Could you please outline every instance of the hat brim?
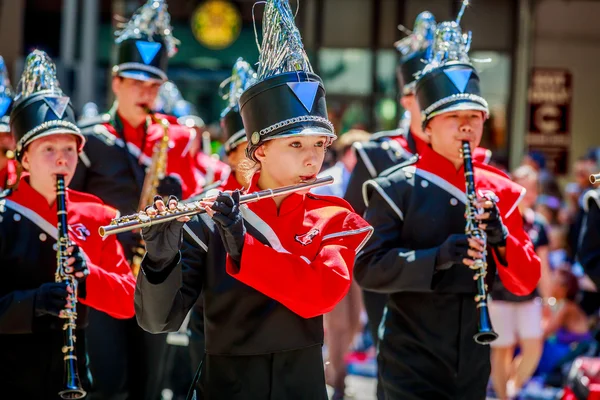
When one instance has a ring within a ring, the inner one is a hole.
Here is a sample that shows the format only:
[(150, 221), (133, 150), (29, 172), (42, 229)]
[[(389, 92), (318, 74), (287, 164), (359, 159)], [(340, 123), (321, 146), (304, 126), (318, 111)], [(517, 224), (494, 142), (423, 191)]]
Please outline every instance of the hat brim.
[(33, 137), (25, 143), (23, 145), (23, 149), (24, 149), (33, 142), (41, 138), (57, 135), (72, 135), (76, 137), (79, 141), (78, 152), (82, 152), (86, 140), (84, 135), (80, 132), (63, 127), (56, 128), (50, 129), (40, 134), (38, 134)]
[(333, 140), (337, 139), (337, 135), (329, 130), (320, 126), (306, 126), (301, 128), (291, 129), (283, 133), (268, 137), (263, 139), (265, 141), (282, 138), (286, 138), (300, 136), (324, 136), (330, 138)]
[(140, 81), (149, 82), (154, 82), (162, 84), (166, 81), (161, 77), (155, 74), (146, 71), (134, 70), (127, 70), (123, 71), (118, 71), (116, 75), (125, 78), (132, 79)]
[(230, 153), (243, 143), (246, 143), (248, 140), (244, 129), (242, 129), (231, 136), (224, 144), (225, 153), (228, 154)]
[(489, 116), (489, 111), (488, 107), (476, 102), (466, 101), (451, 104), (447, 107), (437, 110), (431, 113), (427, 117), (427, 122), (436, 116), (437, 116), (451, 112), (458, 111), (480, 111), (484, 113), (484, 117), (486, 120)]

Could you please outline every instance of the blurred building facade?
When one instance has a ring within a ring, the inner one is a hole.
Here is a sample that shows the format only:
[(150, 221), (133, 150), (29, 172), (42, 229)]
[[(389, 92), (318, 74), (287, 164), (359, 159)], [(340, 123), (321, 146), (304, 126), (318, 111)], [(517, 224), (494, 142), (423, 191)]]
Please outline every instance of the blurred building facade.
[[(570, 137), (569, 157), (573, 159), (583, 154), (588, 147), (600, 144), (596, 120), (600, 77), (594, 73), (600, 61), (600, 31), (593, 17), (600, 15), (600, 0), (473, 0), (463, 19), (462, 27), (473, 32), (472, 58), (488, 61), (479, 63), (484, 94), (490, 103), (492, 117), (487, 126), (483, 145), (492, 149), (500, 161), (515, 166), (526, 149), (525, 142), (531, 116), (528, 95), (533, 68), (547, 68), (564, 70), (570, 73), (572, 94), (567, 118)], [(313, 66), (326, 83), (331, 118), (340, 133), (354, 126), (374, 131), (395, 128), (402, 110), (398, 107), (395, 69), (398, 56), (392, 44), (405, 35), (396, 27), (401, 24), (411, 29), (415, 16), (423, 10), (430, 10), (438, 21), (454, 19), (460, 6), (460, 0), (301, 0), (297, 20)], [(12, 69), (13, 85), (21, 70), (23, 59), (30, 50), (41, 47), (56, 60), (66, 93), (71, 93), (78, 110), (88, 101), (96, 102), (102, 110), (110, 106), (110, 72), (115, 15), (129, 17), (143, 0), (11, 0), (0, 2), (0, 52)], [(235, 59), (240, 55), (252, 63), (256, 62), (258, 53), (253, 28), (253, 0), (169, 0), (175, 36), (181, 40), (180, 52), (171, 60), (169, 76), (178, 85), (184, 96), (195, 104), (202, 118), (209, 122), (216, 121), (223, 104), (218, 94), (218, 84), (226, 78)], [(262, 16), (262, 4), (254, 7), (254, 18), (258, 24)], [(201, 7), (211, 1), (212, 5), (200, 11)]]

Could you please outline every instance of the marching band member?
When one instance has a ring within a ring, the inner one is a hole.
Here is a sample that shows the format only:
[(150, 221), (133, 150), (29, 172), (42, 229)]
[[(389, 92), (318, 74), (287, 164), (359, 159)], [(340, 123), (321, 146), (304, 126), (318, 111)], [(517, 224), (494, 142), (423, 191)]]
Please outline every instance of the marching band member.
[[(386, 399), (484, 399), (490, 371), (490, 348), (476, 343), (474, 337), (482, 320), (475, 297), (476, 284), (471, 266), (487, 252), (488, 277), (493, 277), (497, 269), (506, 289), (522, 296), (534, 290), (540, 275), (540, 262), (524, 229), (518, 207), (523, 189), (489, 166), (474, 161), (475, 193), (465, 194), (466, 178), (461, 150), (465, 140), (474, 150), (480, 142), (484, 123), (489, 113), (487, 103), (481, 96), (478, 76), (467, 55), (471, 36), (462, 36), (458, 18), (456, 22), (445, 22), (437, 26), (431, 59), (416, 84), (416, 94), (422, 114), (424, 131), (430, 138), (430, 145), (422, 147), (419, 160), (412, 165), (400, 166), (365, 184), (368, 207), (364, 217), (376, 229), (373, 236), (358, 256), (355, 277), (365, 289), (389, 294), (380, 336), (378, 362)], [(485, 231), (486, 242), (466, 235), (465, 204), (483, 210), (467, 221)]]
[[(417, 77), (425, 66), (427, 57), (436, 27), (435, 17), (427, 10), (418, 15), (415, 21), (412, 34), (405, 38), (396, 42), (395, 46), (400, 54), (399, 63), (397, 69), (397, 77), (401, 96), (400, 101), (402, 108), (406, 110), (401, 121), (401, 127), (397, 130), (375, 133), (368, 143), (358, 143), (353, 146), (357, 156), (357, 164), (353, 171), (344, 197), (352, 206), (357, 214), (363, 215), (366, 209), (366, 205), (363, 199), (363, 185), (367, 180), (375, 178), (385, 170), (408, 160), (416, 154), (421, 154), (424, 148), (428, 146), (429, 137), (423, 130), (420, 117), (421, 112), (415, 93)], [(378, 329), (387, 299), (386, 294), (363, 290), (363, 297), (369, 323), (370, 332), (376, 347), (378, 339)], [(474, 152), (474, 159), (487, 163), (491, 155), (489, 150), (478, 147)], [(383, 399), (383, 391), (379, 382), (377, 391), (379, 399)]]
[[(240, 191), (221, 193), (214, 203), (204, 203), (207, 213), (195, 217), (184, 226), (185, 218), (142, 230), (147, 249), (136, 291), (136, 310), (139, 324), (152, 333), (177, 330), (199, 295), (203, 295), (206, 326), (206, 352), (199, 384), (206, 399), (327, 399), (322, 353), (323, 331), (323, 314), (331, 310), (350, 288), (355, 254), (371, 234), (371, 228), (340, 198), (311, 195), (306, 188), (303, 192), (263, 200), (250, 204), (240, 204)], [(335, 137), (333, 126), (327, 117), (324, 88), (320, 78), (313, 73), (293, 20), (293, 13), (287, 1), (269, 0), (265, 7), (262, 51), (259, 58), (258, 82), (244, 92), (238, 100), (248, 142), (247, 155), (254, 163), (248, 172), (259, 169), (252, 177), (248, 193), (312, 181), (320, 170), (327, 147)], [(151, 215), (166, 208), (160, 199), (147, 212)], [(169, 207), (176, 207), (177, 200), (169, 199)]]
[[(69, 293), (64, 282), (54, 282), (57, 268), (57, 175), (64, 175), (67, 186), (75, 172), (78, 154), (83, 147), (85, 139), (75, 124), (74, 112), (68, 97), (61, 91), (53, 63), (44, 52), (36, 50), (27, 57), (11, 116), (11, 129), (17, 142), (16, 156), (26, 172), (15, 189), (5, 191), (0, 199), (0, 261), (3, 277), (0, 287), (0, 351), (3, 357), (0, 369), (6, 398), (57, 399), (63, 384), (64, 366), (62, 348), (65, 344), (63, 336), (63, 320), (59, 318), (60, 311), (65, 309)], [(130, 318), (134, 315), (133, 298), (135, 282), (120, 245), (115, 238), (101, 239), (95, 232), (117, 215), (115, 209), (104, 205), (97, 197), (67, 189), (66, 201), (69, 238), (72, 242), (65, 271), (73, 275), (79, 284), (77, 313), (76, 344), (78, 369), (84, 390), (90, 390), (89, 386), (84, 329), (87, 324), (87, 314), (90, 307), (107, 313), (116, 318)]]
[(14, 139), (10, 131), (9, 117), (13, 100), (13, 95), (5, 63), (0, 55), (0, 191), (16, 183), (17, 177), (17, 164), (14, 158), (14, 152), (16, 144)]
[[(173, 37), (169, 14), (164, 0), (148, 0), (116, 34), (117, 59), (112, 71), (112, 89), (116, 99), (115, 106), (93, 123), (81, 127), (87, 141), (80, 158), (72, 187), (96, 195), (109, 205), (119, 210), (121, 214), (130, 214), (138, 209), (145, 180), (147, 168), (158, 167), (152, 156), (160, 152), (155, 146), (165, 137), (165, 127), (153, 121), (149, 114), (161, 85), (168, 79), (166, 74), (168, 59), (176, 53), (177, 39)], [(89, 344), (91, 365), (98, 390), (103, 399), (128, 393), (131, 398), (157, 398), (160, 393), (163, 356), (166, 349), (165, 337), (149, 335), (140, 328), (134, 318), (126, 321), (115, 320), (104, 314), (93, 312), (90, 316)], [(156, 189), (162, 195), (174, 194), (186, 198), (198, 191), (189, 150), (192, 140), (189, 130), (170, 120), (168, 128), (168, 146), (165, 176)], [(137, 249), (140, 243), (140, 234), (129, 232), (118, 236), (133, 267)], [(154, 114), (156, 119), (169, 118), (163, 115)]]

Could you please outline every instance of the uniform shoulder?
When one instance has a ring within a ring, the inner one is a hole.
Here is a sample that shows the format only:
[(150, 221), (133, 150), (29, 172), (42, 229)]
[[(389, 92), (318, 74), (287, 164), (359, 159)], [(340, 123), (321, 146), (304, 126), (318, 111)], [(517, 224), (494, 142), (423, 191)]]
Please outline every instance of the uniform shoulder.
[(69, 201), (72, 203), (78, 204), (92, 216), (100, 220), (114, 218), (119, 212), (115, 209), (105, 204), (101, 199), (94, 195), (69, 189)]
[(583, 199), (583, 207), (585, 212), (588, 212), (589, 210), (590, 201), (595, 201), (596, 205), (600, 208), (600, 188), (595, 188), (597, 189), (592, 189), (587, 191), (584, 195), (582, 201)]
[(475, 161), (474, 166), (480, 169), (493, 173), (502, 177), (510, 180), (511, 179), (509, 175), (505, 172), (501, 170), (486, 163), (476, 160)]
[(490, 162), (492, 155), (492, 150), (481, 147), (477, 147), (473, 152), (473, 160), (484, 164), (488, 164)]
[[(518, 205), (525, 195), (526, 191), (523, 187), (512, 181), (507, 175), (492, 167), (484, 166), (488, 168), (479, 168), (474, 174), (484, 174), (487, 185), (486, 189), (478, 190), (480, 195), (485, 195), (491, 191), (500, 209), (506, 217), (510, 216), (517, 208)], [(489, 168), (493, 168), (495, 170), (490, 170)]]
[(381, 172), (379, 177), (394, 180), (403, 180), (408, 176), (410, 179), (410, 175), (414, 174), (415, 169), (415, 165), (419, 159), (418, 155), (413, 155), (406, 160), (399, 163)]
[(371, 135), (370, 142), (376, 142), (384, 140), (387, 140), (399, 137), (404, 135), (404, 131), (401, 129), (393, 129), (395, 130), (390, 130), (382, 131), (374, 133)]
[(83, 131), (81, 132), (93, 130), (94, 126), (98, 125), (107, 124), (110, 122), (111, 118), (110, 114), (105, 113), (94, 117), (88, 118), (78, 121), (77, 126)]
[(307, 201), (306, 208), (309, 213), (316, 213), (319, 219), (326, 219), (326, 235), (329, 231), (329, 234), (344, 232), (361, 233), (373, 228), (361, 217), (355, 213), (351, 205), (343, 199), (335, 196), (319, 195), (308, 193), (306, 196)]

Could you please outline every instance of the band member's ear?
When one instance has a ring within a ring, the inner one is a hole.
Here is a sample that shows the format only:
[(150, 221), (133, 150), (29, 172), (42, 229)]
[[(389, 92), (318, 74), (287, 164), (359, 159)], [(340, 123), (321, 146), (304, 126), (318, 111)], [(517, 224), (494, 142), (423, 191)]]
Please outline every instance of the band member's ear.
[(21, 164), (23, 168), (23, 170), (28, 171), (29, 171), (29, 168), (30, 164), (28, 158), (29, 158), (28, 156), (29, 154), (27, 149), (26, 149), (23, 154), (21, 161)]
[(430, 125), (431, 124), (428, 124), (424, 127), (423, 132), (429, 137), (431, 137), (432, 133), (432, 131)]
[(266, 152), (265, 151), (267, 144), (267, 142), (265, 142), (256, 149), (255, 154), (256, 159), (260, 162), (264, 162), (263, 161), (266, 156)]

